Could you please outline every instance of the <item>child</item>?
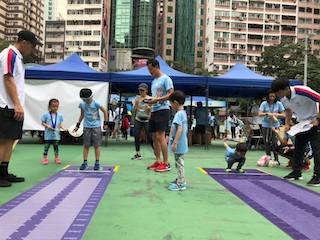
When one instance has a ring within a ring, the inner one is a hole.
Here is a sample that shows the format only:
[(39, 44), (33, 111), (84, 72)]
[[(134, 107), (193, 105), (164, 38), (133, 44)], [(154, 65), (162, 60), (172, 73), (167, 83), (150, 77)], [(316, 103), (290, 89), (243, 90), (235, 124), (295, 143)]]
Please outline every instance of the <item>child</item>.
[(47, 165), (48, 163), (48, 151), (52, 143), (54, 150), (55, 154), (55, 158), (54, 160), (55, 164), (61, 164), (61, 161), (59, 157), (59, 150), (58, 145), (60, 138), (60, 129), (65, 131), (66, 129), (62, 126), (63, 119), (62, 115), (57, 112), (59, 107), (59, 100), (57, 99), (50, 99), (49, 101), (48, 108), (48, 112), (43, 115), (41, 119), (42, 123), (42, 124), (45, 128), (44, 137), (45, 144), (44, 149), (42, 164)]
[(127, 140), (128, 138), (128, 130), (130, 126), (129, 118), (128, 115), (124, 115), (124, 116), (121, 123), (121, 128), (122, 134), (124, 139)]
[(100, 159), (100, 148), (102, 141), (101, 121), (100, 120), (99, 110), (103, 111), (104, 117), (104, 121), (103, 128), (106, 129), (107, 125), (107, 110), (102, 106), (101, 106), (99, 102), (93, 99), (93, 95), (91, 90), (87, 88), (83, 88), (80, 92), (80, 97), (83, 101), (79, 105), (80, 110), (81, 108), (81, 113), (78, 122), (74, 131), (78, 130), (81, 122), (84, 118), (83, 144), (83, 162), (81, 166), (80, 165), (80, 170), (84, 170), (88, 168), (87, 159), (88, 159), (89, 149), (90, 146), (94, 146), (95, 152), (96, 161), (94, 166), (94, 170), (99, 170), (100, 168), (99, 157)]
[(245, 155), (247, 151), (247, 147), (246, 144), (241, 142), (237, 144), (235, 149), (230, 148), (226, 141), (226, 137), (224, 140), (224, 147), (226, 148), (225, 157), (227, 164), (226, 172), (232, 172), (231, 168), (235, 162), (238, 162), (237, 170), (239, 173), (243, 173), (245, 172), (242, 168), (246, 160)]
[(184, 154), (188, 152), (188, 145), (187, 134), (188, 124), (187, 115), (185, 111), (183, 106), (185, 101), (185, 94), (180, 91), (174, 91), (169, 99), (172, 109), (176, 111), (172, 124), (170, 134), (172, 137), (172, 143), (171, 147), (174, 154), (175, 160), (175, 165), (177, 169), (177, 179), (169, 184), (168, 189), (174, 191), (179, 191), (186, 190), (187, 185), (186, 184), (185, 176), (184, 171)]

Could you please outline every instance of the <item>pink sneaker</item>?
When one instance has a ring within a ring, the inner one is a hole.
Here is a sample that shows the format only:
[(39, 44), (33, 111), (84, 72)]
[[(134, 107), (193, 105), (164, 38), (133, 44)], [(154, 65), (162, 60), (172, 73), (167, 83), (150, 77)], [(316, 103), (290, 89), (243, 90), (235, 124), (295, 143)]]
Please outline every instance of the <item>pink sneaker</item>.
[(42, 162), (43, 165), (47, 165), (48, 163), (48, 158), (47, 157), (43, 157)]
[(270, 156), (266, 155), (263, 156), (257, 161), (257, 165), (261, 167), (269, 166), (268, 165), (269, 160), (270, 162)]
[(57, 164), (61, 164), (61, 159), (59, 157), (55, 157), (54, 161), (56, 165)]

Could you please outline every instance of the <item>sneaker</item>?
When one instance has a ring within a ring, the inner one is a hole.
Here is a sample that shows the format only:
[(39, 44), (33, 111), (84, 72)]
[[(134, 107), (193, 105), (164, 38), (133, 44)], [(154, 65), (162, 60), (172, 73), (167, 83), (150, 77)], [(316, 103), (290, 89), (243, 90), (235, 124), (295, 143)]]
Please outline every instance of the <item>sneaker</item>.
[(243, 169), (237, 169), (237, 172), (240, 173), (245, 173), (245, 170)]
[(48, 163), (48, 158), (47, 157), (43, 157), (42, 162), (43, 165), (47, 165)]
[(182, 183), (184, 184), (173, 184), (168, 186), (168, 190), (173, 191), (181, 191), (186, 190), (187, 186), (186, 183)]
[(289, 175), (284, 176), (284, 179), (289, 180), (302, 180), (303, 178), (301, 174), (301, 172), (293, 171), (288, 174)]
[(312, 178), (308, 183), (307, 181), (307, 185), (314, 186), (320, 186), (320, 177), (319, 176), (314, 174)]
[(161, 165), (156, 161), (157, 162), (155, 162), (146, 168), (149, 170), (154, 170), (159, 166)]
[(311, 165), (310, 160), (307, 160), (304, 165), (302, 171), (306, 172), (310, 170), (310, 163)]
[(133, 160), (142, 160), (142, 156), (138, 154), (136, 154), (130, 159)]
[(165, 164), (167, 163), (162, 163), (154, 170), (157, 172), (163, 172), (170, 171), (171, 169), (170, 165), (169, 163)]
[(80, 170), (84, 170), (88, 169), (88, 164), (86, 163), (82, 163), (81, 167), (80, 165)]
[(10, 187), (12, 184), (6, 179), (0, 179), (0, 187)]
[(169, 182), (168, 186), (169, 184), (169, 186), (172, 185), (176, 185), (177, 183), (177, 179), (176, 179), (173, 181)]
[(228, 168), (225, 170), (227, 173), (231, 173), (232, 171), (232, 169)]
[(57, 164), (61, 164), (61, 159), (59, 157), (55, 157), (54, 161), (56, 165)]
[(95, 172), (96, 171), (100, 170), (100, 163), (95, 163), (94, 168)]
[(15, 183), (20, 182), (24, 182), (25, 180), (25, 178), (21, 177), (17, 177), (16, 175), (12, 174), (8, 174), (6, 178), (6, 180), (12, 183), (12, 182)]

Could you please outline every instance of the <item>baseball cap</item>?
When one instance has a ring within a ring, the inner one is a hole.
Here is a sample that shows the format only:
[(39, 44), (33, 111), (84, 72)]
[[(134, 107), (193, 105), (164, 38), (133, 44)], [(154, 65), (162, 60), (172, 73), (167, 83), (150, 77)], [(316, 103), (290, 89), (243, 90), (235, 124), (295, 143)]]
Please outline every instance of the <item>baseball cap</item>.
[(42, 45), (42, 43), (36, 38), (35, 34), (30, 31), (26, 30), (21, 30), (23, 31), (18, 32), (18, 39), (24, 40), (29, 42), (33, 44), (34, 45)]
[(138, 89), (148, 90), (148, 85), (145, 83), (140, 83)]

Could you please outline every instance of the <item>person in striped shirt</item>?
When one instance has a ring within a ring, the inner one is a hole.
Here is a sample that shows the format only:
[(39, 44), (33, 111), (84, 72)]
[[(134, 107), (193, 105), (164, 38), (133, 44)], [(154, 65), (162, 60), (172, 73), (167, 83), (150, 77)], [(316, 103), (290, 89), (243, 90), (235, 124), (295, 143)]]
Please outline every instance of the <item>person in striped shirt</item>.
[(320, 94), (317, 92), (306, 86), (289, 86), (289, 79), (277, 79), (272, 82), (272, 90), (276, 92), (277, 96), (282, 98), (281, 101), (286, 109), (286, 130), (290, 130), (290, 123), (293, 112), (297, 118), (297, 122), (301, 123), (305, 123), (305, 125), (313, 125), (307, 130), (298, 132), (295, 136), (295, 150), (292, 165), (293, 171), (284, 177), (285, 179), (292, 180), (297, 180), (302, 179), (301, 171), (303, 167), (304, 150), (307, 143), (310, 142), (314, 157), (314, 173), (312, 179), (306, 184), (313, 186), (320, 186), (320, 134), (318, 130), (319, 122), (320, 121), (319, 108)]

